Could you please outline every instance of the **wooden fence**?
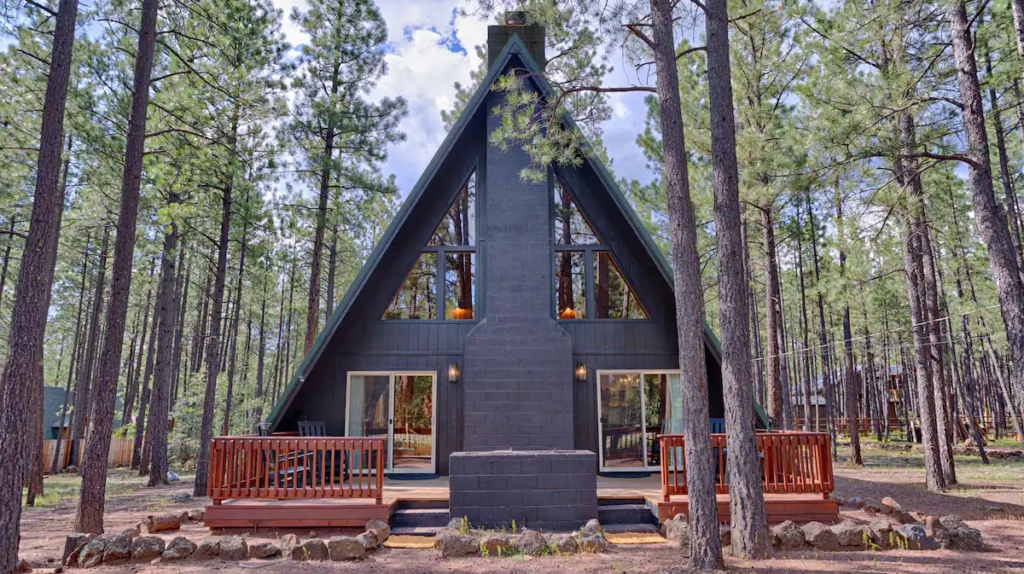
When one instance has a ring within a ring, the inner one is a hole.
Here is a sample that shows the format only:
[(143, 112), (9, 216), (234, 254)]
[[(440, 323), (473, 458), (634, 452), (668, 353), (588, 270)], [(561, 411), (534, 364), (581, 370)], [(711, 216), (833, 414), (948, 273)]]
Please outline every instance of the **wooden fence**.
[[(61, 470), (72, 465), (73, 445), (75, 441), (68, 439), (63, 440), (43, 440), (43, 463), (45, 472), (49, 472), (52, 466), (55, 451), (59, 441), (60, 447), (57, 469)], [(114, 467), (131, 466), (134, 446), (134, 438), (112, 438), (108, 458), (108, 467)]]
[[(806, 493), (821, 494), (823, 499), (834, 490), (834, 479), (830, 451), (830, 440), (827, 433), (800, 432), (787, 431), (756, 433), (757, 449), (761, 464), (761, 475), (764, 493)], [(660, 435), (662, 491), (664, 501), (669, 503), (672, 495), (687, 495), (686, 476), (685, 443), (683, 435)], [(728, 462), (727, 434), (712, 434), (712, 453), (715, 472), (715, 486), (717, 494), (728, 494), (727, 466)]]
[(332, 437), (311, 437), (307, 438), (242, 436), (238, 437), (217, 437), (212, 440), (207, 493), (216, 506), (226, 499), (371, 498), (382, 504), (385, 449), (386, 438)]

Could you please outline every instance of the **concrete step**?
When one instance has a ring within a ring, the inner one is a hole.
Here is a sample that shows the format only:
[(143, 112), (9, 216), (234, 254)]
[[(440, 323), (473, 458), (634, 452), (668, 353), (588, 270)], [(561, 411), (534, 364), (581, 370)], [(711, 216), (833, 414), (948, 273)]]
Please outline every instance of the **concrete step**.
[(447, 508), (442, 509), (432, 508), (408, 508), (394, 510), (391, 515), (391, 524), (393, 528), (413, 527), (414, 528), (420, 527), (439, 528), (445, 527), (449, 520), (449, 512)]
[(617, 504), (615, 505), (603, 505), (598, 507), (598, 520), (602, 525), (629, 524), (645, 524), (649, 523), (656, 524), (657, 518), (646, 504)]

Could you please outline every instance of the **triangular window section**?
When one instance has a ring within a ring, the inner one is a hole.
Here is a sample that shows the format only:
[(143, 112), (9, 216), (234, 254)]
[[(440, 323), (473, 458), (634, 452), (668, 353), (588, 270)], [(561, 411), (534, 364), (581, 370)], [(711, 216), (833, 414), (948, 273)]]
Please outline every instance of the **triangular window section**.
[(649, 319), (648, 315), (639, 302), (635, 294), (630, 287), (614, 262), (609, 251), (594, 251), (594, 290), (595, 304), (594, 317), (598, 319)]
[(555, 235), (554, 240), (555, 244), (560, 246), (573, 245), (596, 245), (601, 244), (591, 227), (575, 204), (568, 190), (559, 180), (555, 178), (554, 191), (554, 216), (555, 222), (554, 229)]
[(474, 171), (467, 180), (460, 188), (453, 202), (428, 242), (429, 246), (474, 246), (476, 241), (476, 175)]

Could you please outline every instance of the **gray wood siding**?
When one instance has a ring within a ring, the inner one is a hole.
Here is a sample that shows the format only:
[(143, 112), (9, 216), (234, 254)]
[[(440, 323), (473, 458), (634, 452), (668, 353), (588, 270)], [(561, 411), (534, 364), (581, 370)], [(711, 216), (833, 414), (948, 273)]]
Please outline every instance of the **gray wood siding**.
[(328, 435), (343, 436), (345, 432), (347, 374), (352, 371), (428, 371), (436, 373), (436, 459), (439, 472), (447, 474), (448, 454), (459, 450), (462, 443), (461, 408), (461, 384), (448, 383), (447, 367), (451, 362), (462, 363), (463, 341), (475, 322), (376, 321), (365, 332), (352, 336), (336, 355), (325, 353), (311, 375), (310, 379), (300, 390), (280, 428), (285, 429), (294, 428), (297, 421), (302, 419), (326, 421)]

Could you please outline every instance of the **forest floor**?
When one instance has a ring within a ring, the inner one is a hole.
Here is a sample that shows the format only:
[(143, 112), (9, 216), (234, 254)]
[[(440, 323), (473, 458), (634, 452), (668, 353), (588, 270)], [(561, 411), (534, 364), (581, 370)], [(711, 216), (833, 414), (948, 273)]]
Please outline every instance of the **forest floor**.
[[(990, 550), (981, 554), (949, 551), (848, 551), (831, 553), (814, 551), (776, 553), (771, 559), (752, 562), (727, 558), (729, 570), (762, 574), (810, 573), (815, 572), (870, 574), (893, 573), (920, 574), (990, 572), (1004, 574), (1024, 574), (1024, 461), (1001, 459), (984, 466), (977, 456), (961, 455), (956, 456), (959, 484), (943, 495), (927, 493), (923, 485), (923, 456), (919, 450), (891, 450), (869, 441), (864, 445), (864, 467), (849, 467), (843, 462), (836, 463), (836, 496), (846, 499), (856, 495), (876, 504), (885, 496), (893, 497), (907, 510), (939, 515), (956, 514), (981, 531)], [(190, 574), (218, 570), (230, 573), (256, 569), (272, 574), (292, 574), (296, 571), (425, 574), (452, 572), (471, 574), (553, 572), (569, 574), (628, 573), (659, 574), (686, 572), (678, 549), (667, 544), (639, 546), (614, 546), (608, 553), (530, 559), (525, 557), (440, 559), (436, 550), (381, 550), (359, 563), (303, 563), (254, 560), (240, 563), (186, 562), (172, 566), (136, 564), (102, 568), (112, 574), (157, 574), (161, 571)], [(22, 519), (22, 555), (36, 566), (36, 572), (47, 574), (59, 564), (66, 534), (72, 530), (79, 479), (72, 475), (58, 475), (46, 478), (46, 494), (34, 508), (26, 508)], [(108, 532), (117, 532), (137, 524), (145, 515), (175, 512), (202, 507), (208, 500), (190, 498), (193, 477), (187, 475), (169, 487), (146, 488), (145, 481), (123, 470), (112, 471), (108, 483), (105, 521)], [(197, 540), (210, 534), (201, 524), (184, 524), (178, 534)], [(861, 511), (842, 510), (842, 518), (864, 521), (872, 519)], [(248, 533), (249, 538), (276, 538), (280, 532)], [(840, 458), (848, 456), (848, 444), (839, 448)], [(309, 532), (297, 531), (301, 539)]]

